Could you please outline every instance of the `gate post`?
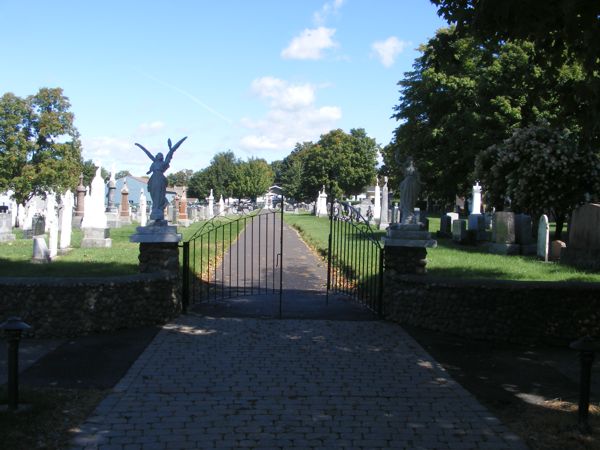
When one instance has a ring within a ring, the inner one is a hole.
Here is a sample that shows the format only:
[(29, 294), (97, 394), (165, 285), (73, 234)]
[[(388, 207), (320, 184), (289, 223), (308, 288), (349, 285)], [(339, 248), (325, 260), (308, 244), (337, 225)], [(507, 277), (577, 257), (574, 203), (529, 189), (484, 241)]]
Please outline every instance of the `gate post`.
[(189, 295), (189, 271), (190, 267), (189, 260), (189, 241), (183, 241), (183, 251), (182, 284), (182, 309), (183, 313), (187, 313), (188, 307), (190, 302)]
[(334, 202), (335, 200), (333, 194), (332, 188), (330, 183), (330, 200), (329, 223), (328, 248), (327, 257), (327, 274), (326, 297), (326, 305), (328, 305), (329, 297), (329, 292), (331, 288), (331, 275), (332, 253), (332, 242), (333, 224)]

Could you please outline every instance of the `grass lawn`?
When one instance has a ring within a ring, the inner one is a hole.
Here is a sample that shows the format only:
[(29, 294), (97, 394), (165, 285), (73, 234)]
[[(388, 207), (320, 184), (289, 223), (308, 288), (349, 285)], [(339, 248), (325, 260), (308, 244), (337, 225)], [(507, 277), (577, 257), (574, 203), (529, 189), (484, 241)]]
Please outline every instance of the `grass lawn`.
[[(508, 280), (537, 281), (573, 281), (600, 282), (600, 273), (594, 273), (577, 270), (568, 266), (552, 263), (545, 263), (532, 256), (512, 256), (492, 255), (479, 248), (455, 244), (451, 239), (438, 239), (438, 248), (427, 249), (428, 263), (427, 268), (429, 274), (433, 276), (464, 278), (490, 278)], [(289, 214), (284, 216), (286, 222), (296, 228), (301, 234), (304, 240), (326, 258), (329, 229), (329, 222), (327, 218), (318, 218), (309, 214), (301, 214), (295, 215)], [(434, 232), (439, 230), (439, 219), (433, 218), (430, 221), (430, 229)], [(377, 230), (373, 233), (378, 237), (383, 237), (386, 232)]]

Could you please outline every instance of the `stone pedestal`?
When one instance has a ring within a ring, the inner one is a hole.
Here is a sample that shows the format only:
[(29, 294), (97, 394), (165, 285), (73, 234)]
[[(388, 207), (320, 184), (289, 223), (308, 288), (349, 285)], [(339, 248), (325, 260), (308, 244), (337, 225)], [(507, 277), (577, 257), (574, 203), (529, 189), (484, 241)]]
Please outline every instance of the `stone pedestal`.
[(178, 243), (182, 238), (181, 234), (177, 233), (177, 227), (166, 225), (165, 220), (158, 223), (154, 222), (148, 226), (136, 228), (136, 233), (130, 236), (130, 241), (140, 243), (139, 266), (140, 273), (154, 273), (158, 272), (167, 273), (177, 276), (179, 272)]
[(112, 247), (112, 239), (110, 239), (110, 228), (82, 228), (84, 236), (81, 242), (81, 248), (107, 248)]
[(413, 224), (411, 225), (393, 224), (388, 229), (386, 237), (382, 238), (385, 249), (385, 269), (400, 274), (426, 274), (426, 257), (427, 253), (426, 248), (433, 248), (437, 246), (437, 241), (433, 239), (428, 231), (423, 231), (420, 225)]

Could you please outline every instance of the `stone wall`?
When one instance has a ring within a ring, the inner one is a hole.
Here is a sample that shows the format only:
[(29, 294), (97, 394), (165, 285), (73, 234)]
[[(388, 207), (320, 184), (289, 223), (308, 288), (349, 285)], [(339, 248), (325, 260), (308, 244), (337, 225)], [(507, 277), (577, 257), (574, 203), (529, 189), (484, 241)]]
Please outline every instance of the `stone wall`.
[(427, 276), (402, 275), (393, 270), (385, 270), (384, 309), (387, 318), (394, 321), (471, 338), (522, 343), (540, 343), (564, 345), (575, 339), (585, 335), (600, 337), (600, 283), (560, 282), (528, 282), (489, 280), (466, 280), (444, 279)]
[(0, 318), (3, 320), (10, 316), (19, 316), (33, 327), (30, 334), (36, 337), (68, 337), (154, 324), (161, 324), (178, 315), (181, 310), (181, 301), (178, 278), (165, 274), (140, 274), (132, 276), (92, 278), (0, 278)]

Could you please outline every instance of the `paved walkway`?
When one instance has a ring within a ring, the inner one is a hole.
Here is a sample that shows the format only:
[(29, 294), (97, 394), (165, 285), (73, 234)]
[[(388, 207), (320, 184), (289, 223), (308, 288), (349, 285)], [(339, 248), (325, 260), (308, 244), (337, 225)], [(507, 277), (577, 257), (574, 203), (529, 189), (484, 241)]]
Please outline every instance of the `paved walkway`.
[[(240, 448), (275, 449), (526, 449), (524, 445), (437, 364), (417, 343), (396, 324), (371, 320), (369, 315), (341, 314), (352, 306), (338, 298), (326, 305), (323, 300), (296, 289), (284, 292), (284, 309), (292, 319), (284, 320), (249, 317), (252, 313), (271, 318), (272, 310), (264, 306), (265, 296), (259, 299), (250, 297), (234, 306), (222, 306), (183, 316), (165, 326), (114, 389), (81, 427), (72, 443), (73, 450), (92, 449), (236, 449)], [(284, 278), (290, 269), (303, 272), (302, 263), (314, 268), (313, 255), (301, 245), (293, 252), (287, 251)], [(353, 320), (322, 320), (331, 314), (334, 303), (338, 316)], [(293, 301), (295, 296), (304, 298), (307, 314)], [(285, 241), (296, 239), (288, 229), (284, 234)]]

